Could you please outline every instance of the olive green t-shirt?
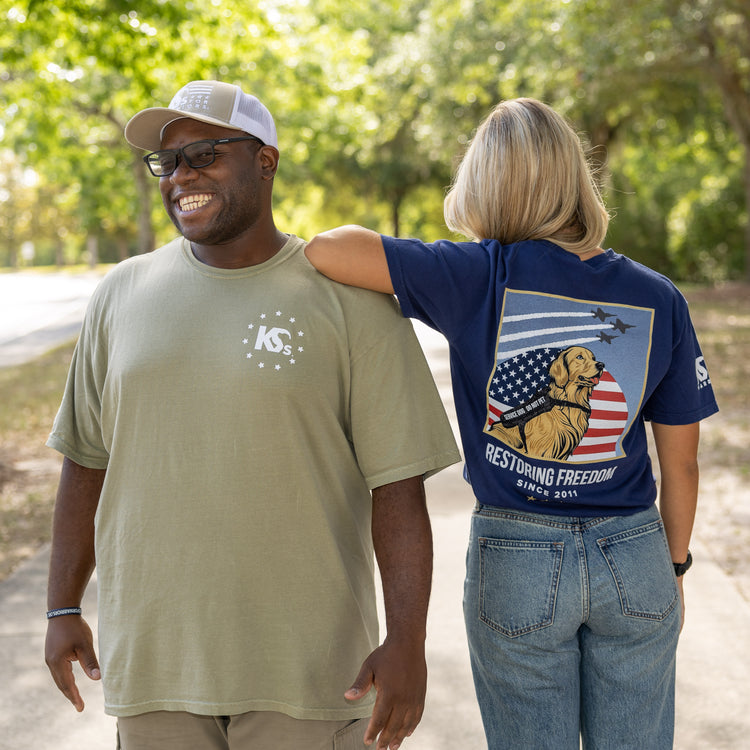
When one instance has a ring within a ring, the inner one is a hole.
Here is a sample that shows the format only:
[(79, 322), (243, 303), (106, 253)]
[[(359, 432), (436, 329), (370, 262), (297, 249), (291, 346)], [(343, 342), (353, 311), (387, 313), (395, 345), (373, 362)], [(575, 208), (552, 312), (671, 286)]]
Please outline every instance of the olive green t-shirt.
[(305, 259), (302, 240), (292, 236), (278, 254), (263, 264), (235, 271), (200, 264), (182, 237), (155, 252), (122, 262), (103, 280), (90, 302), (61, 405), (48, 444), (84, 467), (108, 470), (96, 516), (96, 552), (99, 595), (99, 646), (107, 713), (122, 717), (162, 709), (225, 716), (255, 710), (276, 710), (295, 717), (340, 720), (369, 715), (372, 702), (351, 704), (342, 697), (378, 640), (371, 525), (371, 488), (417, 475), (429, 475), (460, 459), (453, 435), (413, 330), (391, 297), (339, 285), (319, 275)]

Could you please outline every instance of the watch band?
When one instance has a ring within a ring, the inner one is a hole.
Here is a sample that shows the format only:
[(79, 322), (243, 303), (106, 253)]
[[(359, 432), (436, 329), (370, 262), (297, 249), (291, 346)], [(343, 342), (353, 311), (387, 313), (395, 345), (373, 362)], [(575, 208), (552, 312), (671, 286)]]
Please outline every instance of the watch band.
[(688, 555), (686, 561), (682, 563), (673, 563), (674, 568), (675, 576), (678, 577), (682, 576), (691, 566), (693, 561), (692, 555), (690, 551), (688, 551)]

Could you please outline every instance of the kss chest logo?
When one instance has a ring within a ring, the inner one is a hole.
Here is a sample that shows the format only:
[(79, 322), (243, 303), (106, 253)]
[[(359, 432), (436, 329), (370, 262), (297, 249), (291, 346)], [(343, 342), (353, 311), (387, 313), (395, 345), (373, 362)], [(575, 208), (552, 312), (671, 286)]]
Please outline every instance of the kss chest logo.
[(293, 367), (298, 363), (305, 350), (304, 340), (305, 332), (298, 323), (295, 316), (286, 314), (279, 309), (270, 313), (261, 312), (255, 321), (249, 323), (242, 341), (246, 360), (257, 370), (279, 371), (286, 367)]

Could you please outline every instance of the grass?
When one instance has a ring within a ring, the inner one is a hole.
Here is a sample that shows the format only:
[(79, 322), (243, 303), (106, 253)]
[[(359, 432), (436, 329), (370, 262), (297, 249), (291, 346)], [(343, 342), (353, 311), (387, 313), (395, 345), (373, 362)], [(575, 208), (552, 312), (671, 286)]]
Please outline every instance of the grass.
[[(702, 469), (700, 534), (714, 544), (718, 561), (733, 575), (743, 575), (746, 548), (750, 545), (750, 464), (747, 447), (750, 443), (750, 286), (732, 283), (715, 289), (685, 288), (721, 412), (702, 424), (701, 459)], [(73, 347), (69, 344), (51, 352), (31, 364), (0, 369), (0, 580), (8, 576), (21, 561), (35, 552), (50, 538), (52, 508), (61, 459), (56, 453), (44, 445), (59, 404)], [(750, 592), (750, 574), (745, 588)]]
[(47, 354), (33, 363), (0, 369), (0, 493), (0, 580), (4, 579), (21, 561), (35, 552), (50, 536), (53, 500), (61, 459), (56, 453), (44, 445), (59, 405), (73, 346), (69, 344)]
[(718, 402), (724, 411), (747, 411), (750, 406), (750, 288), (746, 285), (734, 284), (712, 289), (686, 289), (692, 316), (697, 329), (702, 349), (711, 374), (712, 383)]
[(750, 443), (750, 288), (746, 285), (734, 284), (712, 289), (686, 289), (691, 312), (710, 374), (713, 387), (721, 412), (702, 424), (701, 458), (704, 466), (713, 470), (725, 469), (736, 473), (747, 480), (750, 476), (750, 465), (748, 447)]

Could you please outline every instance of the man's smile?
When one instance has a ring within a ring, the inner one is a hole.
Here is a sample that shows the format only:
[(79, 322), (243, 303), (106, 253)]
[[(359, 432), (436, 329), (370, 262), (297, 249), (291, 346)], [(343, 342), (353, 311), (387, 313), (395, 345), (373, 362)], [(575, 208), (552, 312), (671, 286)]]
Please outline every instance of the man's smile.
[(208, 203), (214, 198), (213, 194), (204, 193), (181, 196), (177, 201), (177, 204), (181, 212), (186, 213), (202, 207)]

